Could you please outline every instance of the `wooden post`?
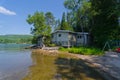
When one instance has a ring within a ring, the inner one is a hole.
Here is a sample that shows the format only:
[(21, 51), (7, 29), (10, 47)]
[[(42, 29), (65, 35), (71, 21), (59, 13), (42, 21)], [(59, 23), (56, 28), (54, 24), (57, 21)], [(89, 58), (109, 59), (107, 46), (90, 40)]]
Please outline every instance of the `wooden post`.
[(68, 47), (69, 49), (69, 44), (70, 44), (68, 39)]

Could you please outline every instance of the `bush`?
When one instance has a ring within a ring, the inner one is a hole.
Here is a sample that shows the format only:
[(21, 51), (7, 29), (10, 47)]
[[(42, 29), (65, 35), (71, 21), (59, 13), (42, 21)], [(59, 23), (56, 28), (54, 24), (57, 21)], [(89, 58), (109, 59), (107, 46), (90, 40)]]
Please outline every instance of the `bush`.
[(56, 44), (48, 44), (49, 47), (56, 47)]
[(60, 47), (59, 50), (62, 51), (68, 51), (68, 48), (66, 48)]
[(70, 53), (80, 54), (85, 55), (102, 55), (103, 53), (100, 49), (94, 48), (80, 47), (78, 48), (66, 48), (68, 49), (64, 48), (60, 48), (61, 51), (68, 51)]

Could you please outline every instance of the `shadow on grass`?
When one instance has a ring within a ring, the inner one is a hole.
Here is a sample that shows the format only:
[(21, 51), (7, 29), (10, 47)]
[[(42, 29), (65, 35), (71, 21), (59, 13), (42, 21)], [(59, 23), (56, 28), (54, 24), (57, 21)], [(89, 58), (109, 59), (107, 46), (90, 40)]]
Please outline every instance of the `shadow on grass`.
[(71, 58), (62, 58), (60, 57), (56, 59), (55, 63), (57, 66), (57, 73), (61, 75), (62, 79), (63, 80), (105, 80), (99, 73), (92, 68), (87, 65), (83, 60)]

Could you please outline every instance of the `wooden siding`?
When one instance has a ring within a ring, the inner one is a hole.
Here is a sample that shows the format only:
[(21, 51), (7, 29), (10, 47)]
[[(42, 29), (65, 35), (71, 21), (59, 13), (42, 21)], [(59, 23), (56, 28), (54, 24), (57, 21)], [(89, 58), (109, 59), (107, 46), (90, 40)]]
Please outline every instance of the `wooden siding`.
[(66, 31), (67, 32), (60, 30), (62, 31), (58, 31), (58, 33), (56, 30), (56, 32), (52, 34), (52, 42), (58, 45), (66, 47), (69, 46), (76, 46), (85, 45), (88, 43), (88, 39), (87, 36), (88, 38), (88, 33), (85, 33), (83, 34), (79, 32), (78, 33), (76, 32), (72, 32), (74, 33), (70, 32)]

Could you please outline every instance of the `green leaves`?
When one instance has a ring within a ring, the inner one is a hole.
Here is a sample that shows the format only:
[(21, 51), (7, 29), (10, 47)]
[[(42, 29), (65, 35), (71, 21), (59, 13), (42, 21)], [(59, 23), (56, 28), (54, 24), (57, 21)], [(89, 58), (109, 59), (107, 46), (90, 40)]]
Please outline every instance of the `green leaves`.
[(72, 27), (73, 27), (75, 31), (84, 31), (82, 30), (86, 31), (90, 31), (91, 30), (89, 26), (90, 22), (90, 21), (92, 17), (95, 13), (95, 11), (92, 11), (91, 5), (92, 6), (91, 2), (87, 0), (65, 0), (64, 4), (65, 8), (67, 8), (69, 11), (69, 17), (70, 15), (69, 21), (71, 21), (71, 23), (70, 23)]
[(90, 33), (91, 39), (93, 43), (92, 44), (96, 45), (94, 46), (102, 47), (107, 40), (116, 39), (120, 34), (119, 30), (120, 30), (118, 23), (118, 18), (120, 15), (120, 1), (118, 4), (117, 0), (65, 0), (64, 4), (65, 8), (69, 9), (68, 10), (69, 16), (68, 22), (69, 21), (71, 25), (74, 29), (74, 30), (79, 32), (82, 31), (82, 32), (86, 31)]
[(32, 27), (31, 31), (34, 36), (42, 35), (45, 36), (50, 36), (51, 30), (50, 26), (46, 24), (45, 16), (43, 12), (36, 12), (32, 15), (28, 15), (28, 16), (27, 20), (28, 24), (33, 25), (33, 29)]
[(55, 19), (52, 13), (51, 12), (47, 12), (45, 15), (46, 24), (49, 26), (53, 27), (55, 24)]
[(99, 47), (102, 47), (106, 41), (116, 39), (116, 36), (118, 36), (118, 32), (119, 34), (118, 29), (119, 29), (118, 24), (118, 15), (117, 11), (119, 10), (116, 9), (117, 5), (115, 0), (103, 0), (105, 1), (99, 0), (100, 1), (96, 0), (91, 0), (92, 4), (92, 8), (97, 14), (93, 16), (93, 19), (94, 21), (92, 33), (93, 33), (94, 39), (95, 44)]
[(61, 23), (58, 19), (57, 24), (57, 28), (55, 29), (60, 30), (68, 30), (73, 31), (73, 29), (70, 24), (71, 21), (69, 17), (71, 17), (67, 14), (66, 16), (65, 11), (62, 16), (62, 18)]

